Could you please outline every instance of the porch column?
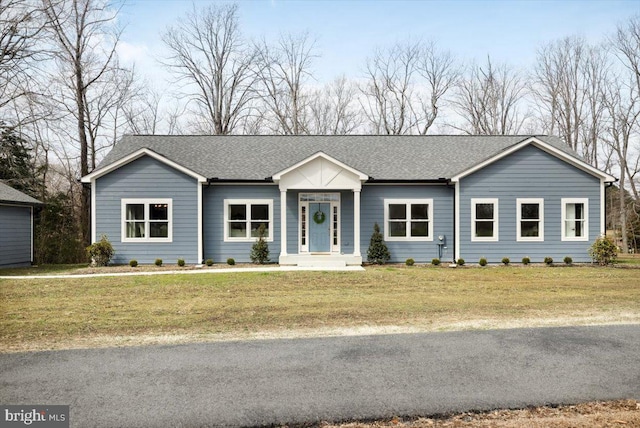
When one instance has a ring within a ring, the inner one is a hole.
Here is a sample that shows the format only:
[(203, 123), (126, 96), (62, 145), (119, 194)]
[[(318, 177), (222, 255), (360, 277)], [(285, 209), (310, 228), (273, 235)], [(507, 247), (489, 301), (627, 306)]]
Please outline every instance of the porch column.
[(287, 224), (286, 220), (287, 214), (286, 203), (287, 195), (287, 191), (280, 189), (280, 201), (281, 233), (280, 241), (281, 248), (281, 252), (280, 256), (287, 256)]
[(360, 209), (361, 189), (354, 189), (354, 256), (361, 256), (360, 243)]

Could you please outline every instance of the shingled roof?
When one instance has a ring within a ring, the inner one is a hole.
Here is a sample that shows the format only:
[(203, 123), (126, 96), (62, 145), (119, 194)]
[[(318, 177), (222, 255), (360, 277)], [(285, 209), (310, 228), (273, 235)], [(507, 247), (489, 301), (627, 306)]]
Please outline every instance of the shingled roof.
[(143, 148), (149, 149), (186, 168), (204, 177), (225, 180), (263, 180), (317, 153), (322, 152), (377, 180), (431, 180), (452, 177), (475, 166), (528, 139), (534, 137), (582, 161), (561, 139), (551, 136), (450, 136), (381, 136), (359, 135), (331, 136), (211, 136), (127, 135), (122, 138), (100, 164), (99, 170)]
[(24, 205), (42, 205), (41, 202), (17, 190), (0, 180), (0, 203), (6, 203)]

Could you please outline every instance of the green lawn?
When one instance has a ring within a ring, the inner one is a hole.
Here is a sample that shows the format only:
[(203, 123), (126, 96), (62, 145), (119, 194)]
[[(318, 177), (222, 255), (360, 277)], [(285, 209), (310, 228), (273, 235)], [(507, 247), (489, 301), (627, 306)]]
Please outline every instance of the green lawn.
[(0, 279), (0, 351), (58, 348), (92, 340), (96, 342), (115, 336), (170, 335), (236, 335), (241, 337), (258, 332), (281, 332), (342, 327), (385, 326), (417, 327), (422, 330), (477, 328), (496, 325), (528, 325), (535, 320), (540, 323), (561, 319), (560, 323), (619, 322), (640, 322), (640, 268), (564, 267), (496, 267), (480, 268), (386, 267), (368, 267), (365, 272), (316, 272), (234, 273), (59, 279)]

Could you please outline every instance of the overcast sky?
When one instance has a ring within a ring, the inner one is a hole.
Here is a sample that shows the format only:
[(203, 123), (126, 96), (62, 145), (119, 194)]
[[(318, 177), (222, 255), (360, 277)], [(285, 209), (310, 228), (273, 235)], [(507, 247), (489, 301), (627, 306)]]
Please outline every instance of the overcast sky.
[[(318, 1), (246, 0), (238, 2), (241, 28), (245, 37), (275, 40), (280, 32), (297, 33), (307, 31), (317, 39), (317, 50), (321, 57), (314, 62), (315, 76), (321, 84), (343, 74), (351, 78), (362, 77), (365, 60), (375, 48), (389, 45), (397, 41), (420, 38), (435, 41), (440, 48), (449, 50), (464, 61), (484, 61), (488, 53), (496, 62), (507, 62), (515, 67), (525, 68), (534, 62), (536, 50), (542, 43), (573, 35), (580, 35), (592, 42), (599, 42), (615, 30), (618, 23), (640, 12), (640, 0), (614, 1), (334, 1)], [(121, 11), (120, 18), (125, 26), (120, 52), (122, 59), (136, 62), (138, 71), (151, 78), (161, 79), (160, 67), (153, 57), (162, 55), (163, 49), (160, 35), (166, 28), (195, 4), (196, 8), (215, 2), (200, 0), (193, 2), (186, 0), (129, 0)]]

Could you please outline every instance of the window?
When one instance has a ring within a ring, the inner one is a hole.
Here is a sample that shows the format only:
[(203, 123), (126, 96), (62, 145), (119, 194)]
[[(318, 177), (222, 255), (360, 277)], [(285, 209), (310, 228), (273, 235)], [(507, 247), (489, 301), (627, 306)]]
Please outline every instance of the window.
[(433, 199), (427, 199), (403, 200), (395, 199), (385, 199), (385, 240), (394, 241), (411, 240), (432, 241), (432, 225), (433, 227), (432, 217)]
[(242, 200), (228, 199), (224, 201), (224, 223), (225, 227), (224, 238), (225, 241), (255, 241), (258, 237), (258, 229), (262, 223), (266, 228), (265, 239), (268, 241), (273, 241), (272, 233), (273, 209), (273, 200)]
[(517, 199), (517, 241), (544, 241), (544, 199)]
[(122, 231), (121, 242), (172, 242), (172, 199), (121, 199), (122, 219)]
[(562, 241), (588, 241), (588, 198), (562, 198)]
[(471, 241), (498, 241), (498, 199), (471, 199), (471, 221), (472, 225), (471, 229)]

